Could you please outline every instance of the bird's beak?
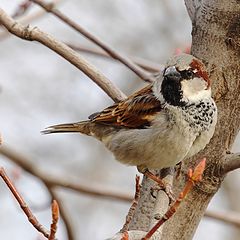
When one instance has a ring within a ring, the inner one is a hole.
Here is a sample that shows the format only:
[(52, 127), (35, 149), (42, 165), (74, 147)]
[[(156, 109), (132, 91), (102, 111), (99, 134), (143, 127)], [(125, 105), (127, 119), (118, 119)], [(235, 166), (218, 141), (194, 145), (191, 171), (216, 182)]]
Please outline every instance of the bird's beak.
[(181, 75), (177, 70), (175, 66), (170, 66), (172, 67), (168, 67), (165, 71), (164, 74), (164, 78), (166, 78), (171, 81), (178, 81), (178, 83), (181, 79)]

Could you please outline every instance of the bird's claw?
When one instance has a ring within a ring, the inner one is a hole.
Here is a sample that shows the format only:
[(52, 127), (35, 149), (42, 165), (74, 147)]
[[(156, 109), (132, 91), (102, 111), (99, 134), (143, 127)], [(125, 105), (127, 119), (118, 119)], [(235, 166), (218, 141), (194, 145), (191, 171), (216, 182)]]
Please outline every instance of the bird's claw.
[(163, 190), (166, 194), (168, 196), (170, 205), (174, 202), (175, 202), (175, 197), (172, 190), (172, 186), (169, 184), (163, 181), (163, 184), (160, 185), (159, 183), (157, 186), (151, 188), (151, 195), (154, 199), (155, 198), (157, 197), (155, 193), (156, 192), (161, 191), (159, 190)]

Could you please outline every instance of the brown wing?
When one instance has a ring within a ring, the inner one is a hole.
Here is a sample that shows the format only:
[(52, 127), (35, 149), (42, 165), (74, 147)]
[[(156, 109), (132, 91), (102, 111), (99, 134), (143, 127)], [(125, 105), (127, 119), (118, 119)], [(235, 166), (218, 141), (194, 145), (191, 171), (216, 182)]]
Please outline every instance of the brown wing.
[(102, 112), (91, 115), (90, 118), (93, 122), (96, 122), (104, 124), (124, 127), (131, 128), (143, 128), (149, 126), (150, 122), (155, 118), (156, 113), (160, 112), (162, 107), (160, 102), (154, 95), (152, 91), (152, 85), (150, 85), (137, 92), (130, 96), (125, 100), (115, 104), (103, 110)]

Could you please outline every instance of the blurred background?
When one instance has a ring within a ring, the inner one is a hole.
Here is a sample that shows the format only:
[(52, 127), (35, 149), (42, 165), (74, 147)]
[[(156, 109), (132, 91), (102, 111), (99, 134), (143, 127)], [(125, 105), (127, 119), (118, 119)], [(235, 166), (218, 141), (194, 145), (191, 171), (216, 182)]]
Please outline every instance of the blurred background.
[[(134, 195), (136, 169), (118, 163), (102, 144), (91, 138), (76, 134), (67, 134), (43, 136), (39, 132), (46, 127), (53, 124), (85, 120), (91, 113), (101, 110), (113, 102), (110, 98), (86, 76), (62, 58), (47, 48), (37, 43), (24, 41), (13, 36), (0, 35), (0, 131), (3, 138), (3, 145), (7, 146), (19, 154), (27, 157), (28, 162), (46, 176), (52, 176), (77, 182), (89, 187)], [(183, 1), (173, 0), (169, 1), (125, 0), (63, 0), (58, 5), (59, 9), (78, 23), (124, 54), (148, 59), (164, 65), (165, 60), (177, 51), (184, 50), (191, 45), (191, 23), (188, 17)], [(88, 239), (101, 240), (114, 235), (123, 225), (130, 203), (93, 197), (68, 190), (59, 188), (55, 190), (66, 211), (76, 240), (84, 240)], [(0, 154), (0, 165), (3, 166), (28, 204), (44, 226), (49, 226), (51, 222), (51, 214), (50, 207), (51, 197), (43, 183), (38, 179), (27, 173), (4, 156)], [(37, 240), (44, 239), (29, 223), (4, 183), (0, 180), (0, 227), (1, 239), (10, 240)], [(142, 87), (144, 83), (134, 74), (120, 63), (93, 56), (80, 53), (103, 72), (110, 79), (127, 95)], [(29, 23), (51, 34), (58, 39), (76, 45), (97, 49), (97, 47), (50, 14), (45, 14)], [(211, 202), (208, 209), (219, 211), (240, 211), (240, 193), (238, 192), (239, 172), (234, 172), (227, 177), (222, 187)], [(193, 240), (209, 239), (214, 240), (226, 239), (231, 240), (239, 239), (239, 230), (232, 225), (210, 219), (204, 217)], [(12, 15), (22, 0), (0, 0), (0, 7)], [(67, 240), (65, 227), (62, 220), (58, 227), (57, 237), (62, 240)], [(41, 8), (34, 5), (25, 16), (37, 13)], [(239, 139), (235, 144), (233, 151), (240, 151)]]

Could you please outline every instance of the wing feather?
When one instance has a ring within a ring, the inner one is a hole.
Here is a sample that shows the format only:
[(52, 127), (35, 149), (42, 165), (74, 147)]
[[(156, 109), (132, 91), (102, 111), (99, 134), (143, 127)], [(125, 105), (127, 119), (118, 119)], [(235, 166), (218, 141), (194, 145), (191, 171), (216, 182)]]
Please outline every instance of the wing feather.
[(91, 115), (90, 118), (91, 121), (108, 125), (131, 128), (144, 128), (150, 125), (151, 121), (155, 120), (155, 115), (161, 111), (162, 107), (161, 103), (155, 96), (152, 91), (152, 85), (148, 85), (148, 86), (135, 93), (127, 98), (127, 99), (113, 105), (103, 110), (102, 112)]

